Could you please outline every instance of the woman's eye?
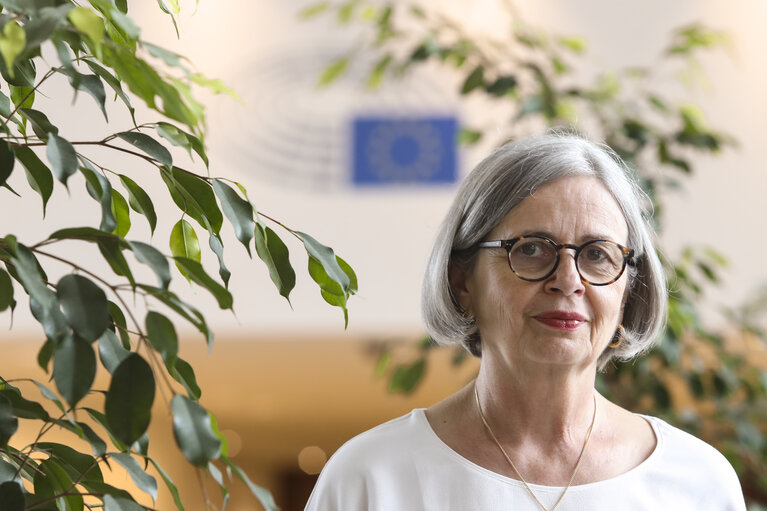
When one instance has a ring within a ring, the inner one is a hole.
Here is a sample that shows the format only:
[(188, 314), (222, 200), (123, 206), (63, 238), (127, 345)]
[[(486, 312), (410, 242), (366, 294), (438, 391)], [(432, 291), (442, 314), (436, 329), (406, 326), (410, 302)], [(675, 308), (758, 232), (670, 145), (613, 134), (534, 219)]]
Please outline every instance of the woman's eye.
[(586, 251), (586, 255), (589, 261), (596, 262), (600, 261), (605, 259), (606, 255), (602, 249), (598, 248), (592, 248)]

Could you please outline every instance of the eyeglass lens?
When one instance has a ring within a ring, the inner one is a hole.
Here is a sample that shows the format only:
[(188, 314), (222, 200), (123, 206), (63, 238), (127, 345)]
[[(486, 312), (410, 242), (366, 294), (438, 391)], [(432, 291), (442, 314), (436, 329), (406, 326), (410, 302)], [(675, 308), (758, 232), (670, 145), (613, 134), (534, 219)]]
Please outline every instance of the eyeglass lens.
[[(607, 241), (593, 241), (583, 245), (578, 253), (576, 261), (576, 266), (582, 278), (594, 284), (608, 283), (620, 275), (624, 267), (624, 255), (619, 246)], [(551, 241), (541, 238), (523, 238), (513, 245), (509, 253), (509, 263), (513, 271), (519, 276), (525, 279), (536, 279), (544, 277), (553, 270), (558, 260), (558, 249)]]

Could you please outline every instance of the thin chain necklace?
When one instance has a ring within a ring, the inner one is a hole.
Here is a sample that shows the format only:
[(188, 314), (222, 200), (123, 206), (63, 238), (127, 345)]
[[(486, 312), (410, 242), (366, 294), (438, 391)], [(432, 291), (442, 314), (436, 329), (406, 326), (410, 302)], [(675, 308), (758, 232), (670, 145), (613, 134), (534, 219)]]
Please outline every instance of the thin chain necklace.
[(539, 506), (544, 511), (554, 511), (558, 506), (569, 489), (577, 473), (587, 447), (596, 421), (597, 409), (596, 394), (594, 394), (594, 409), (592, 421), (590, 426), (584, 443), (574, 469), (566, 487), (564, 489), (556, 502), (551, 509), (547, 509), (534, 493), (532, 489), (515, 466), (509, 456), (501, 445), (488, 423), (485, 417), (479, 400), (477, 388), (475, 380), (474, 391), (477, 407), (484, 426), (502, 453), (516, 475)]

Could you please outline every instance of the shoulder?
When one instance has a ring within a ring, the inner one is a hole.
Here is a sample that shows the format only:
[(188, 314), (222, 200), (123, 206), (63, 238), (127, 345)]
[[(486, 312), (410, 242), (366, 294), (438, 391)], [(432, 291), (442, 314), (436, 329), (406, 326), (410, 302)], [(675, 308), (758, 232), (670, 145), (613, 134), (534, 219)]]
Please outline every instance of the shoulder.
[(306, 509), (310, 510), (365, 509), (372, 498), (380, 498), (394, 488), (401, 488), (404, 482), (412, 479), (414, 467), (412, 461), (415, 451), (422, 453), (424, 444), (428, 444), (429, 433), (423, 409), (416, 409), (406, 415), (384, 423), (349, 440), (336, 451), (324, 467), (315, 486)]

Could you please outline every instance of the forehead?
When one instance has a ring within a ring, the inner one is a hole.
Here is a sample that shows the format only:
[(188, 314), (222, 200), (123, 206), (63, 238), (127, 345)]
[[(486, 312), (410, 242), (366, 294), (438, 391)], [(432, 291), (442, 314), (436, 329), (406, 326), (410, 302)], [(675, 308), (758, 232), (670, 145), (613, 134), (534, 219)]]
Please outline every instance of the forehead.
[(509, 237), (535, 233), (548, 235), (561, 243), (579, 243), (596, 238), (605, 238), (621, 243), (627, 243), (628, 228), (621, 209), (613, 196), (597, 178), (592, 176), (572, 176), (559, 179), (538, 189), (535, 193), (521, 202), (493, 229), (492, 234), (502, 237)]

